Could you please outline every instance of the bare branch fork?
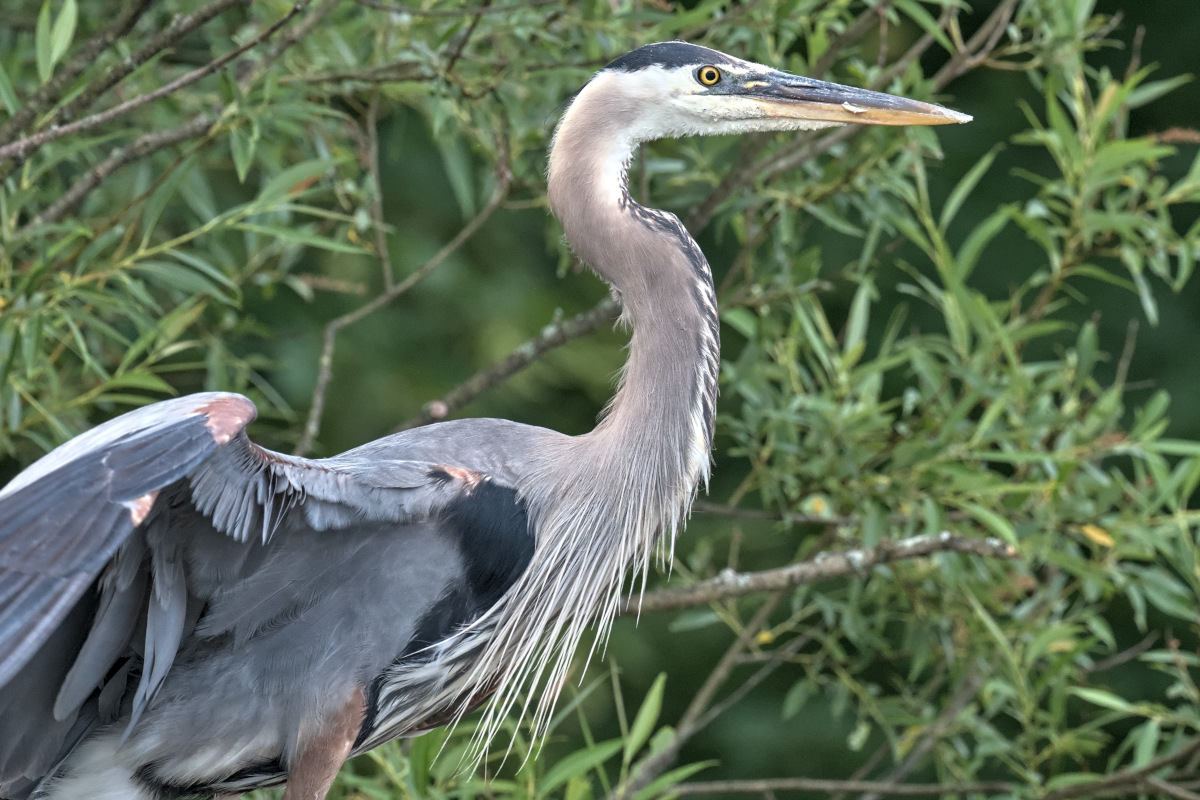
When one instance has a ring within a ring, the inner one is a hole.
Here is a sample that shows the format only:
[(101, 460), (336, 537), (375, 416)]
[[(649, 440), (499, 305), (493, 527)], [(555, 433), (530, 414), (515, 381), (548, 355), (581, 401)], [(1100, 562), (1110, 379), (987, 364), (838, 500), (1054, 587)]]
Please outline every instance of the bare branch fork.
[(443, 419), (452, 412), (464, 406), (488, 390), (498, 385), (526, 367), (548, 352), (574, 339), (579, 338), (613, 322), (619, 312), (619, 303), (609, 296), (590, 309), (565, 320), (556, 321), (547, 326), (536, 336), (528, 340), (503, 359), (476, 373), (440, 399), (427, 403), (421, 413), (410, 418), (398, 430), (413, 428)]
[(774, 569), (748, 573), (726, 570), (713, 578), (692, 584), (649, 592), (639, 598), (632, 597), (624, 610), (627, 615), (691, 607), (708, 602), (744, 596), (756, 593), (779, 591), (832, 578), (863, 574), (878, 565), (931, 555), (940, 552), (956, 552), (996, 558), (1015, 558), (1018, 552), (1010, 545), (995, 538), (973, 539), (946, 532), (934, 535), (924, 535), (896, 541), (885, 541), (873, 547), (855, 549), (837, 553), (822, 553), (810, 560)]
[(304, 455), (309, 452), (319, 432), (327, 391), (332, 375), (332, 367), (337, 335), (342, 329), (365, 318), (405, 293), (439, 267), (446, 259), (460, 248), (487, 220), (501, 204), (506, 196), (511, 182), (511, 172), (501, 168), (499, 182), (489, 202), (457, 235), (431, 258), (401, 282), (392, 285), (366, 304), (329, 322), (325, 328), (322, 351), (318, 363), (318, 375), (313, 394), (313, 399), (302, 436), (294, 451), (296, 455)]

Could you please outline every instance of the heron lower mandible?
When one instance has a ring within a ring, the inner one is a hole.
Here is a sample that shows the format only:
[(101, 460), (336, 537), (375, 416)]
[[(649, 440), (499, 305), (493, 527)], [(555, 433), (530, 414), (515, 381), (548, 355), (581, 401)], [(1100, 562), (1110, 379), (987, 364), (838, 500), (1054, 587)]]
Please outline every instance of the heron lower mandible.
[(206, 393), (160, 402), (123, 415), (68, 442), (26, 469), (0, 493), (0, 796), (124, 800), (231, 794), (287, 782), (286, 799), (323, 798), (344, 759), (394, 738), (453, 721), (488, 699), (479, 741), (490, 740), (522, 690), (546, 679), (535, 721), (542, 727), (582, 634), (595, 621), (606, 631), (620, 605), (621, 586), (629, 570), (644, 571), (659, 539), (673, 540), (709, 470), (719, 366), (718, 316), (709, 265), (676, 216), (639, 205), (628, 193), (626, 169), (638, 143), (663, 137), (809, 129), (845, 124), (932, 125), (969, 121), (969, 117), (934, 105), (799, 77), (694, 45), (670, 41), (638, 48), (601, 69), (572, 101), (555, 133), (548, 171), (550, 204), (575, 252), (616, 292), (632, 330), (628, 361), (612, 404), (595, 429), (578, 437), (492, 418), (452, 421), (396, 434), (328, 459), (308, 460), (263, 450), (244, 434), (256, 408), (240, 394)]

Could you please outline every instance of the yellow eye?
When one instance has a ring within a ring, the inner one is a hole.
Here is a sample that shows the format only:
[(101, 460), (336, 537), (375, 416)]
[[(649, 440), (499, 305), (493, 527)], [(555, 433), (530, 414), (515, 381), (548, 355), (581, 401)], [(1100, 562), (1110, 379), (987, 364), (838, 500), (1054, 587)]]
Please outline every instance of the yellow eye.
[(712, 86), (718, 83), (721, 77), (720, 71), (715, 66), (704, 66), (699, 68), (696, 74), (697, 79), (703, 86)]

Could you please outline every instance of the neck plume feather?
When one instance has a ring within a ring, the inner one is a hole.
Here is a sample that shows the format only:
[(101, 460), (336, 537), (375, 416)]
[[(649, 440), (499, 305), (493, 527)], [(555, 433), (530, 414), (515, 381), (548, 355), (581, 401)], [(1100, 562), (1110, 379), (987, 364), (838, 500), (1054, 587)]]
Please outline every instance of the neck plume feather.
[(548, 726), (559, 690), (565, 685), (575, 649), (594, 621), (599, 630), (592, 648), (601, 647), (622, 604), (622, 585), (631, 571), (644, 588), (651, 557), (656, 548), (666, 564), (699, 484), (708, 479), (719, 362), (718, 317), (710, 269), (698, 246), (674, 215), (637, 205), (628, 195), (626, 169), (637, 142), (629, 139), (593, 80), (578, 97), (557, 129), (550, 159), (549, 192), (551, 205), (576, 253), (615, 289), (624, 307), (623, 319), (633, 328), (628, 357), (617, 392), (596, 428), (585, 435), (551, 440), (519, 486), (538, 532), (535, 556), (519, 582), (475, 626), (489, 627), (492, 633), (481, 654), (462, 637), (462, 667), (452, 679), (462, 685), (462, 713), (479, 690), (495, 691), (473, 740), (479, 749), (494, 737), (513, 706), (529, 711), (534, 684), (545, 687), (532, 717), (538, 734)]

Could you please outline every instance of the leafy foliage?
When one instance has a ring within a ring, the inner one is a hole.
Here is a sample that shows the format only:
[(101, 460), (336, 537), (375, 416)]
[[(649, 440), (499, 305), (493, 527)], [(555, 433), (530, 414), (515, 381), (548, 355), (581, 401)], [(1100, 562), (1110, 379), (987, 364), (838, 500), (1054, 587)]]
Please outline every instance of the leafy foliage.
[[(1200, 746), (1200, 695), (1195, 684), (1200, 431), (1169, 431), (1170, 394), (1131, 395), (1138, 350), (1111, 337), (1112, 322), (1163, 322), (1163, 304), (1188, 288), (1200, 242), (1200, 166), (1194, 129), (1132, 137), (1129, 118), (1187, 80), (1143, 67), (1136, 52), (1122, 75), (1100, 61), (1121, 31), (1089, 1), (1006, 0), (972, 13), (956, 2), (799, 0), (398, 6), (374, 1), (129, 3), (107, 17), (74, 0), (13, 3), (0, 45), (0, 441), (13, 469), (102, 418), (176, 392), (222, 388), (248, 392), (275, 424), (266, 438), (324, 451), (381, 433), (458, 381), (515, 350), (514, 368), (540, 363), (469, 407), (585, 428), (617, 362), (612, 342), (573, 342), (574, 360), (515, 345), (599, 293), (571, 282), (529, 289), (526, 260), (573, 265), (556, 227), (544, 225), (544, 156), (556, 107), (611, 57), (644, 42), (682, 37), (800, 73), (946, 102), (977, 114), (972, 131), (844, 129), (793, 136), (654, 143), (632, 168), (638, 194), (680, 212), (714, 258), (726, 328), (715, 496), (679, 546), (675, 582), (701, 581), (734, 569), (751, 588), (761, 572), (921, 536), (994, 537), (1016, 548), (1013, 560), (943, 552), (789, 589), (733, 597), (718, 580), (699, 607), (614, 633), (612, 681), (591, 675), (560, 711), (549, 743), (530, 743), (524, 722), (511, 721), (512, 748), (465, 768), (471, 722), (382, 748), (346, 767), (337, 790), (344, 797), (654, 797), (705, 789), (692, 775), (767, 781), (770, 790), (821, 789), (806, 779), (873, 777), (872, 795), (919, 778), (943, 793), (1053, 798), (1189, 791)], [(756, 762), (738, 715), (752, 717), (788, 753), (816, 741), (832, 765)], [(377, 343), (386, 336), (406, 358), (404, 386), (375, 376), (397, 371)], [(977, 99), (1017, 72), (1023, 98)], [(422, 306), (454, 308), (453, 315), (400, 307), (419, 279)], [(1018, 116), (1015, 133), (988, 124), (988, 115)], [(645, 690), (627, 715), (621, 687)], [(595, 328), (564, 326), (563, 340)]]

